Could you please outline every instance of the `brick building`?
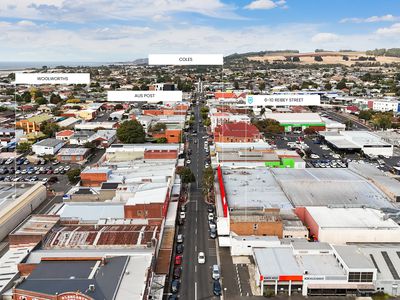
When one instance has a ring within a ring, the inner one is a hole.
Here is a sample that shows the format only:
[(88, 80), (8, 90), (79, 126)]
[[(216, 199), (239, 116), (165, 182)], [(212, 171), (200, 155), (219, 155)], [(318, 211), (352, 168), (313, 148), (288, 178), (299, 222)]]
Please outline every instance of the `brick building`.
[(214, 131), (214, 136), (215, 142), (255, 142), (262, 139), (262, 135), (255, 125), (242, 122), (238, 122), (236, 123), (228, 123), (217, 126)]

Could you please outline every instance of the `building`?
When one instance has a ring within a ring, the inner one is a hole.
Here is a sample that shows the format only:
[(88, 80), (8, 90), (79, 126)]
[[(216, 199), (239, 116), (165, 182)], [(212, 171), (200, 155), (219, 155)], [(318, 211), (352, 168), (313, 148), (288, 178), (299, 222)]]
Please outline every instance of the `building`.
[(367, 131), (348, 131), (330, 132), (324, 131), (326, 132), (320, 132), (320, 134), (327, 143), (331, 146), (338, 151), (347, 152), (361, 152), (367, 155), (376, 155), (393, 156), (393, 145), (384, 141), (384, 140), (377, 135), (371, 132)]
[(282, 245), (277, 247), (261, 248), (253, 248), (253, 257), (256, 265), (255, 276), (255, 280), (260, 289), (260, 294), (272, 295), (283, 294), (289, 295), (296, 294), (300, 294), (304, 296), (365, 295), (369, 295), (375, 292), (375, 288), (374, 283), (377, 277), (377, 270), (369, 259), (358, 250), (356, 246), (332, 246), (326, 243), (293, 242), (289, 245)]
[(32, 184), (26, 183), (18, 183), (8, 184), (2, 183), (0, 186), (1, 197), (0, 202), (0, 240), (2, 240), (27, 217), (46, 199), (46, 187), (41, 183)]
[(59, 162), (68, 163), (76, 163), (84, 161), (89, 156), (91, 152), (90, 149), (86, 148), (63, 148), (57, 153), (57, 157), (56, 157)]
[(40, 156), (47, 155), (54, 155), (61, 149), (64, 144), (64, 142), (60, 140), (51, 138), (47, 138), (47, 139), (42, 140), (32, 145), (32, 150), (35, 154)]
[(278, 122), (282, 128), (282, 132), (303, 131), (308, 128), (312, 129), (316, 131), (321, 131), (325, 130), (325, 124), (318, 113), (265, 113), (263, 116), (264, 119), (270, 119), (274, 120)]
[(75, 131), (66, 129), (67, 130), (63, 130), (56, 132), (55, 138), (59, 140), (66, 141), (67, 143), (74, 134), (74, 132)]
[(394, 243), (400, 241), (400, 226), (394, 221), (379, 210), (364, 207), (364, 208), (315, 207), (298, 207), (295, 211), (304, 224), (309, 228), (311, 236), (316, 240), (333, 244), (360, 243)]
[(38, 299), (48, 300), (69, 299), (92, 300), (102, 299), (107, 300), (138, 299), (148, 299), (148, 290), (151, 278), (151, 273), (150, 269), (152, 260), (152, 255), (142, 255), (132, 256), (120, 255), (122, 256), (102, 257), (76, 257), (70, 258), (66, 257), (52, 258), (51, 257), (43, 258), (41, 262), (31, 266), (32, 271), (26, 276), (25, 280), (19, 282), (13, 290), (13, 299), (18, 300), (31, 300)]
[(342, 131), (346, 130), (346, 125), (342, 123), (336, 121), (325, 117), (321, 117), (322, 120), (325, 124), (325, 130), (328, 131), (333, 131), (335, 132)]
[(115, 162), (133, 160), (140, 159), (151, 160), (155, 159), (160, 160), (166, 160), (177, 159), (179, 153), (182, 151), (179, 144), (114, 144), (106, 149), (105, 159), (110, 162)]
[(233, 142), (235, 143), (254, 142), (258, 141), (262, 139), (262, 135), (259, 131), (255, 125), (241, 122), (236, 123), (226, 123), (222, 125), (216, 127), (214, 131), (214, 138), (215, 142)]
[(22, 120), (16, 122), (16, 128), (18, 128), (23, 129), (26, 134), (28, 134), (34, 132), (39, 132), (40, 130), (40, 125), (44, 122), (52, 121), (53, 119), (52, 115), (46, 114), (41, 114)]
[(84, 123), (76, 124), (75, 126), (75, 130), (90, 130), (101, 129), (110, 130), (115, 129), (118, 127), (118, 123), (116, 122), (82, 122)]
[(244, 114), (235, 114), (224, 112), (215, 112), (217, 113), (213, 113), (209, 114), (211, 122), (211, 130), (214, 131), (217, 126), (222, 125), (226, 123), (235, 123), (240, 122), (245, 123), (249, 125), (251, 120), (249, 116)]

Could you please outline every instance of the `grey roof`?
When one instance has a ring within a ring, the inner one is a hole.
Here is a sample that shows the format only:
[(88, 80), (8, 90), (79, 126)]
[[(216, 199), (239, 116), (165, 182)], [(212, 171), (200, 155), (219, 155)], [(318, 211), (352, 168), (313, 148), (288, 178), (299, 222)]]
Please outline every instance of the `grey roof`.
[(328, 243), (322, 242), (317, 242), (299, 241), (295, 241), (291, 243), (294, 250), (332, 250), (332, 248)]
[(293, 275), (302, 275), (303, 272), (298, 265), (293, 255), (293, 250), (288, 247), (278, 247), (276, 248), (254, 248), (253, 250), (255, 259), (261, 275), (266, 276)]
[(271, 169), (271, 171), (288, 198), (290, 199), (294, 206), (350, 206), (359, 207), (363, 205), (375, 208), (383, 208), (385, 207), (394, 208), (394, 206), (384, 194), (375, 186), (360, 176), (347, 169), (332, 169), (308, 168), (306, 169)]
[(34, 144), (36, 146), (54, 147), (60, 144), (63, 144), (64, 142), (60, 140), (51, 138), (47, 138), (47, 139), (42, 140)]
[[(89, 276), (96, 264), (96, 261), (42, 261), (27, 278), (16, 288), (24, 290), (54, 295), (57, 293), (71, 292), (79, 290), (80, 292), (89, 296), (97, 300), (104, 300), (113, 299), (115, 293), (118, 289), (120, 280), (124, 273), (126, 264), (129, 258), (125, 256), (108, 258), (106, 265), (99, 265), (98, 270), (92, 279)], [(94, 291), (88, 291), (90, 283), (95, 285)]]
[(358, 249), (355, 245), (334, 245), (331, 247), (333, 247), (342, 259), (346, 265), (350, 268), (355, 268), (353, 269), (362, 268), (371, 268), (371, 269), (375, 268), (373, 264), (370, 259), (369, 259), (363, 254)]

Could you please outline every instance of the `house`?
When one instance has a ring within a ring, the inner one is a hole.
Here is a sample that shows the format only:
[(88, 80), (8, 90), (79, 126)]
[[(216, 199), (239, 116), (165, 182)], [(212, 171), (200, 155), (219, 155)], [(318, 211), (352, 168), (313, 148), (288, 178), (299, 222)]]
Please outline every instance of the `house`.
[(74, 135), (74, 131), (72, 130), (63, 130), (56, 133), (56, 139), (60, 140), (67, 141)]
[(104, 148), (106, 148), (110, 146), (116, 139), (116, 130), (99, 130), (91, 136), (88, 140), (90, 142), (92, 142), (99, 147)]
[(236, 123), (227, 123), (216, 127), (214, 133), (215, 142), (255, 142), (262, 139), (262, 135), (259, 131), (255, 125), (242, 122), (238, 122)]
[(64, 142), (57, 139), (51, 138), (47, 138), (36, 143), (32, 146), (32, 150), (35, 154), (40, 156), (45, 155), (54, 155), (61, 149), (64, 144)]
[(69, 163), (80, 162), (86, 159), (90, 154), (90, 149), (86, 148), (63, 148), (58, 152), (57, 156), (57, 160), (60, 162), (65, 163)]

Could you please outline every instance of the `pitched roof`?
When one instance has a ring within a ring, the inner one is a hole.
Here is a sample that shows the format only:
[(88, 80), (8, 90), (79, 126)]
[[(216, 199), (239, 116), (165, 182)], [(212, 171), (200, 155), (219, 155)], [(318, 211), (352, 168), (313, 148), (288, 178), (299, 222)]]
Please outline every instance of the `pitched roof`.
[(237, 122), (235, 123), (226, 123), (215, 128), (215, 131), (223, 136), (245, 137), (254, 137), (260, 135), (260, 133), (256, 126), (252, 124), (248, 124), (243, 122)]

